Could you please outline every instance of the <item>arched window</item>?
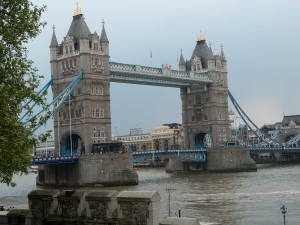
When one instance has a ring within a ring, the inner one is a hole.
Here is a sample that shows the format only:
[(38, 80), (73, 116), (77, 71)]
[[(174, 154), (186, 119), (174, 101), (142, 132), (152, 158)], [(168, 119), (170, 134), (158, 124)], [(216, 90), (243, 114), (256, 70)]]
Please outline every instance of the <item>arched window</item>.
[(193, 68), (193, 72), (196, 72), (196, 65), (194, 63)]
[(66, 46), (66, 54), (68, 54), (68, 46)]
[(99, 94), (102, 95), (104, 94), (104, 85), (102, 84), (100, 84), (100, 87)]

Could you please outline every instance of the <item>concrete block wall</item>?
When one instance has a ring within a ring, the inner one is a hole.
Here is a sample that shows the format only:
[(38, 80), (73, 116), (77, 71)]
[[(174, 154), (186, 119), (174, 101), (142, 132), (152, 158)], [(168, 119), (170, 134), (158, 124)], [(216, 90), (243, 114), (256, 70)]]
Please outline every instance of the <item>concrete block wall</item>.
[(43, 190), (35, 190), (28, 194), (28, 198), (29, 210), (25, 209), (13, 209), (9, 211), (0, 212), (0, 223), (10, 225), (40, 225), (44, 224), (53, 225), (59, 224), (68, 225), (79, 224), (83, 225), (98, 224), (147, 225), (169, 225), (173, 224), (190, 225), (201, 225), (198, 219), (185, 217), (166, 217), (162, 218), (160, 214), (160, 202), (161, 198), (158, 192), (152, 191), (125, 191), (119, 192), (112, 190)]
[(72, 224), (111, 223), (113, 220), (115, 223), (120, 222), (125, 225), (137, 224), (144, 225), (159, 225), (160, 215), (160, 200), (161, 198), (158, 192), (153, 192), (141, 191), (137, 192), (123, 191), (119, 193), (115, 191), (85, 190), (35, 190), (28, 195), (29, 205), (29, 213), (28, 217), (31, 222), (27, 225), (54, 224), (58, 223), (67, 224)]
[(134, 191), (136, 192), (124, 191), (117, 196), (118, 210), (118, 215), (122, 218), (123, 224), (130, 225), (130, 224), (153, 225), (158, 225), (160, 218), (160, 200), (161, 198), (158, 192)]
[(88, 218), (92, 218), (93, 223), (94, 222), (98, 221), (99, 222), (104, 222), (108, 220), (106, 219), (113, 218), (117, 218), (117, 202), (116, 197), (117, 195), (117, 191), (102, 191), (96, 190), (90, 192), (86, 194), (85, 199), (87, 204), (86, 209), (86, 215)]
[(48, 218), (50, 214), (54, 214), (54, 209), (58, 207), (56, 203), (50, 199), (57, 197), (60, 193), (60, 191), (56, 190), (35, 190), (28, 194), (29, 213), (28, 217), (31, 218), (31, 225), (38, 225), (43, 224), (44, 218)]

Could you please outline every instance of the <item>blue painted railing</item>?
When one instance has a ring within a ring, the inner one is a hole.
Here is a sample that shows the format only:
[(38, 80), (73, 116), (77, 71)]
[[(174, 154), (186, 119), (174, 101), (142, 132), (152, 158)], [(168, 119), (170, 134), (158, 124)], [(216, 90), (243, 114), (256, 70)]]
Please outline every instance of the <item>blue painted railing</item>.
[[(133, 161), (134, 163), (138, 163), (143, 161), (147, 159), (150, 159), (154, 157), (160, 157), (170, 155), (175, 155), (196, 161), (206, 162), (206, 155), (207, 149), (196, 149), (192, 150), (160, 150), (156, 150), (141, 152), (132, 152), (133, 156)], [(77, 163), (78, 161), (78, 156), (80, 155), (74, 155), (59, 156), (55, 156), (41, 157), (31, 159), (32, 165), (60, 164), (73, 163)], [(99, 153), (87, 153), (84, 155), (95, 154), (101, 154)]]

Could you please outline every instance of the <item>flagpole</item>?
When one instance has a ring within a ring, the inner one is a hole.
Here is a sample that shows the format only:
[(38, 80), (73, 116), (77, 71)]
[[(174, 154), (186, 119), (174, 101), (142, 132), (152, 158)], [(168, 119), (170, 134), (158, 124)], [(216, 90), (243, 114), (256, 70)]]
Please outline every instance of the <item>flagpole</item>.
[(70, 100), (70, 94), (69, 97), (69, 115), (70, 121), (69, 125), (70, 131), (70, 140), (71, 154), (71, 156), (73, 152), (72, 151), (72, 141), (71, 126), (72, 126), (71, 123), (71, 111), (70, 107), (71, 109), (70, 105), (71, 107)]
[(150, 49), (150, 62), (151, 66), (153, 66), (152, 59), (152, 49)]

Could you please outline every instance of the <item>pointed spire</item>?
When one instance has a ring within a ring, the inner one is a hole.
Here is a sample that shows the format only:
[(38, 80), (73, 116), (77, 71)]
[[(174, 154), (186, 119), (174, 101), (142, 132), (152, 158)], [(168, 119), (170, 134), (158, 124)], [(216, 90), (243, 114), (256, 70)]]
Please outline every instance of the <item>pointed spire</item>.
[(214, 54), (213, 56), (212, 46), (211, 48), (212, 45), (213, 44), (209, 43), (209, 50), (208, 55), (208, 59), (214, 60)]
[(100, 38), (100, 42), (103, 43), (109, 43), (106, 33), (104, 25), (105, 23), (103, 19), (102, 21), (102, 30)]
[(225, 55), (223, 51), (223, 45), (221, 45), (221, 50), (220, 57), (221, 61), (226, 62), (227, 61)]
[(80, 39), (88, 39), (89, 34), (90, 36), (90, 31), (85, 21), (83, 15), (82, 17), (82, 22), (80, 35)]
[(182, 53), (183, 51), (184, 50), (180, 49), (180, 53), (181, 51), (180, 55), (179, 66), (183, 65), (184, 66), (185, 65), (185, 61)]
[(52, 30), (53, 28), (53, 33), (50, 45), (50, 47), (58, 47), (58, 44), (55, 32), (55, 27), (53, 24)]

